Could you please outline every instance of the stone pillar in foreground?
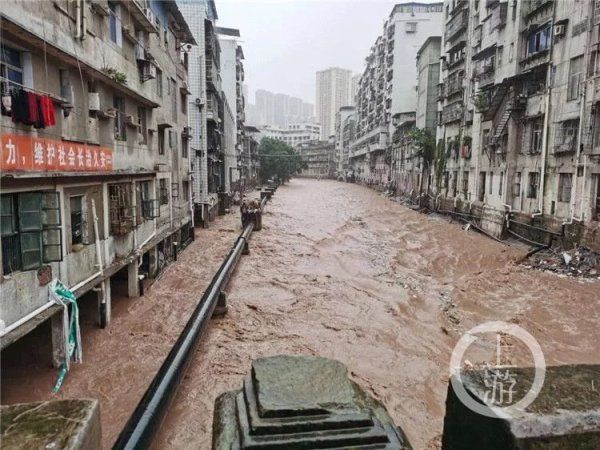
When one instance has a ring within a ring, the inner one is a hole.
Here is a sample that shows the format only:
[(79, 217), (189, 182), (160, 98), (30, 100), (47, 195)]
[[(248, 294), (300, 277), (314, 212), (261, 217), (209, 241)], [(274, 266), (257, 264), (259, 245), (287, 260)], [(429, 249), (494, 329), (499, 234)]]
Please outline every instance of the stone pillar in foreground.
[[(547, 368), (544, 384), (536, 399), (528, 406), (523, 409), (517, 409), (505, 418), (500, 418), (491, 407), (485, 407), (492, 417), (487, 417), (472, 411), (464, 405), (450, 383), (447, 396), (442, 445), (442, 450), (483, 449), (489, 450), (520, 449), (558, 449), (565, 450), (600, 449), (600, 365), (568, 365)], [(485, 372), (477, 370), (462, 372), (462, 383), (469, 396), (482, 406), (487, 393), (489, 399), (491, 389), (489, 377), (486, 381)], [(510, 371), (516, 381), (513, 387), (515, 402), (521, 400), (532, 385), (534, 373), (533, 368), (511, 368)]]
[(246, 379), (241, 390), (224, 393), (216, 399), (213, 426), (213, 450), (248, 449), (267, 448), (271, 450), (284, 450), (306, 448), (373, 448), (394, 450), (411, 448), (402, 430), (394, 424), (384, 407), (348, 378), (346, 367), (338, 361), (312, 356), (276, 356), (253, 360), (251, 374)]
[(99, 404), (97, 400), (87, 399), (71, 399), (34, 403), (10, 405), (1, 405), (0, 410), (0, 430), (2, 438), (2, 448), (7, 450), (26, 449), (97, 450), (101, 447), (101, 428)]

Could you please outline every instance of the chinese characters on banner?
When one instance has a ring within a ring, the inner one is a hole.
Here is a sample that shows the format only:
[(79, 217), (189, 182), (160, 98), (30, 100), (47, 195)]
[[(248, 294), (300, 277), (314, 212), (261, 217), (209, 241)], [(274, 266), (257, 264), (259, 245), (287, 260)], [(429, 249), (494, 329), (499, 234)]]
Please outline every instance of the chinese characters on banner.
[(12, 134), (1, 134), (0, 170), (7, 171), (74, 171), (79, 172), (112, 171), (113, 162), (112, 149), (84, 144)]

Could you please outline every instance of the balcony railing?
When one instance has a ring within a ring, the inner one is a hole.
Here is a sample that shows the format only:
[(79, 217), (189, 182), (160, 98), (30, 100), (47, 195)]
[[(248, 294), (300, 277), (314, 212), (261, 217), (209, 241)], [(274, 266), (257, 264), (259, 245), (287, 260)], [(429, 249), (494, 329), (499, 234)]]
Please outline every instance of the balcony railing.
[(458, 34), (466, 28), (468, 20), (468, 11), (464, 10), (455, 16), (448, 22), (446, 26), (445, 37), (445, 41), (450, 41), (454, 39)]
[(453, 122), (462, 119), (464, 110), (464, 106), (461, 100), (460, 102), (455, 102), (451, 104), (444, 107), (442, 113), (442, 122), (445, 124)]
[(507, 21), (508, 3), (501, 3), (493, 12), (490, 24), (491, 30), (504, 27)]
[(544, 8), (546, 6), (550, 6), (553, 2), (553, 0), (529, 0), (524, 2), (522, 8), (524, 17), (527, 18)]
[(460, 75), (458, 76), (454, 76), (447, 79), (444, 83), (444, 92), (446, 96), (450, 96), (457, 93), (461, 92), (463, 88), (464, 75)]

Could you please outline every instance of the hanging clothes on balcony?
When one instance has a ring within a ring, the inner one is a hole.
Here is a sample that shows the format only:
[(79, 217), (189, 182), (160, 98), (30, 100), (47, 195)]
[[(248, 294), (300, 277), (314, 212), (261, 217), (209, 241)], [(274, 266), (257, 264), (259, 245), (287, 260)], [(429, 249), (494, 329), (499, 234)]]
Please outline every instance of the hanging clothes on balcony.
[(40, 96), (40, 116), (43, 123), (45, 127), (49, 126), (53, 126), (56, 124), (54, 104), (52, 99), (48, 96)]
[(14, 89), (11, 93), (12, 120), (15, 123), (26, 123), (29, 117), (29, 103), (28, 99), (27, 92), (21, 89)]

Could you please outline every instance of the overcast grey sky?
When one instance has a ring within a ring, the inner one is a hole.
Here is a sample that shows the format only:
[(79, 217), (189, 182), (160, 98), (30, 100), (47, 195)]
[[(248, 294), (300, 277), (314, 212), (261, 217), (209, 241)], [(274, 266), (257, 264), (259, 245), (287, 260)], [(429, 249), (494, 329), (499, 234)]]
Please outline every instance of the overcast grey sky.
[(245, 58), (246, 81), (250, 91), (250, 102), (254, 103), (254, 90), (263, 89), (292, 95), (314, 103), (315, 91), (315, 71), (336, 65), (359, 73), (363, 70), (365, 57), (377, 36), (381, 33), (383, 24), (397, 1), (377, 0), (215, 0), (219, 17), (218, 26), (240, 28)]

